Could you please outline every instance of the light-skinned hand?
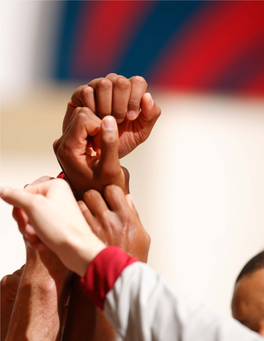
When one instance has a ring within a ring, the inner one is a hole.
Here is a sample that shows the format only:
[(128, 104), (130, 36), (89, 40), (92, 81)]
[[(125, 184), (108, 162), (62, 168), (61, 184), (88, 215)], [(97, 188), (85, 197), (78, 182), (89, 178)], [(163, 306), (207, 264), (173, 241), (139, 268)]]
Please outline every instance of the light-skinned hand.
[(57, 179), (34, 185), (29, 185), (23, 190), (4, 187), (0, 187), (0, 195), (3, 200), (10, 204), (23, 210), (28, 218), (28, 223), (25, 228), (25, 233), (33, 227), (39, 239), (52, 251), (58, 256), (63, 264), (70, 270), (82, 276), (84, 275), (88, 265), (97, 254), (105, 248), (105, 245), (94, 235), (86, 221), (81, 211), (67, 182), (61, 179)]

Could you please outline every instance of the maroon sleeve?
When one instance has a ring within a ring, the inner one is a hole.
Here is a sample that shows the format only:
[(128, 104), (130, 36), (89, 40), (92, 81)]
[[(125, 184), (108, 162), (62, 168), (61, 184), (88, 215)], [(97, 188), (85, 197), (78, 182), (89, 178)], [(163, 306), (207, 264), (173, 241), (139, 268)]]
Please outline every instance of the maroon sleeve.
[(97, 255), (90, 264), (87, 269), (86, 273), (82, 279), (81, 277), (81, 285), (84, 292), (93, 303), (100, 308), (103, 309), (105, 299), (107, 294), (113, 287), (115, 282), (121, 274), (124, 269), (131, 264), (138, 261), (138, 259), (130, 257), (129, 255), (124, 252), (120, 247), (111, 246), (106, 248)]
[(58, 178), (65, 179), (66, 181), (65, 176), (64, 172), (62, 172), (56, 177)]

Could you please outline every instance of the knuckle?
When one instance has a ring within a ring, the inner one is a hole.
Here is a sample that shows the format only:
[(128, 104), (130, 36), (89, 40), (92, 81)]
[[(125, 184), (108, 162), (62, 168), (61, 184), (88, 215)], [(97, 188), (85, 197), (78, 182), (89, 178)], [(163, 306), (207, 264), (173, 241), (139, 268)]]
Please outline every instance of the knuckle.
[(115, 193), (121, 188), (116, 185), (112, 184), (110, 185), (108, 185), (105, 189), (105, 193), (110, 196), (114, 195), (114, 193)]
[(131, 108), (138, 108), (140, 104), (140, 102), (137, 98), (131, 97), (129, 100), (128, 106)]
[(134, 76), (132, 79), (132, 81), (138, 85), (147, 85), (147, 83), (145, 79), (141, 76)]
[(110, 73), (108, 74), (107, 74), (106, 78), (109, 77), (114, 77), (118, 75), (115, 73)]
[(101, 213), (100, 220), (100, 225), (104, 228), (109, 228), (110, 226), (109, 221), (110, 223), (109, 211), (104, 211)]
[(151, 243), (151, 239), (150, 235), (146, 232), (146, 240), (148, 245), (152, 244)]
[(86, 202), (90, 200), (91, 200), (92, 197), (96, 194), (96, 190), (92, 189), (87, 191), (86, 191), (83, 196), (84, 202)]
[(70, 187), (68, 183), (63, 179), (57, 178), (59, 179), (55, 179), (54, 183), (56, 184), (57, 188), (62, 190), (67, 189), (71, 188)]
[(92, 87), (88, 86), (84, 87), (81, 91), (81, 97), (82, 99), (88, 95), (93, 94), (94, 91)]
[(101, 90), (110, 90), (112, 87), (112, 82), (108, 79), (102, 78), (104, 79), (99, 80), (98, 83), (98, 88)]
[(73, 114), (76, 115), (81, 109), (85, 109), (83, 107), (79, 106), (78, 105), (75, 109)]
[(11, 275), (5, 275), (1, 280), (1, 290), (3, 293), (3, 290), (6, 286), (8, 280)]
[(63, 142), (63, 143), (57, 150), (56, 156), (59, 161), (64, 165), (64, 161), (68, 159), (70, 156), (71, 160), (74, 158), (74, 154), (72, 150), (71, 144), (67, 142), (67, 140)]
[(90, 113), (90, 109), (86, 107), (82, 107), (76, 116), (76, 119), (79, 123), (79, 121), (83, 122), (82, 121), (86, 120), (87, 115)]
[(82, 84), (81, 86), (77, 87), (74, 91), (71, 97), (71, 101), (68, 103), (73, 103), (71, 102), (76, 100), (75, 99), (78, 93), (82, 90), (83, 86)]
[(114, 87), (117, 87), (123, 90), (125, 90), (129, 89), (131, 84), (130, 84), (129, 80), (122, 76), (121, 76), (117, 78), (114, 85), (116, 86)]
[(156, 114), (156, 118), (158, 118), (161, 114), (161, 108), (159, 107), (158, 106)]

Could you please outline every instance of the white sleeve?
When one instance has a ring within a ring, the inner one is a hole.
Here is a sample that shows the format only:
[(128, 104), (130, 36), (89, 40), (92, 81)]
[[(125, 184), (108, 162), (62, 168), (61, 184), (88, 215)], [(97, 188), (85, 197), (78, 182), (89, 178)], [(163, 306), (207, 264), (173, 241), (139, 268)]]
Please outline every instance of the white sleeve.
[(256, 333), (251, 331), (232, 318), (227, 318), (220, 316), (206, 307), (179, 294), (175, 294), (165, 282), (163, 278), (155, 272), (144, 263), (137, 262), (125, 268), (111, 290), (107, 293), (104, 305), (104, 310), (106, 317), (123, 338), (127, 341), (240, 341), (264, 340)]

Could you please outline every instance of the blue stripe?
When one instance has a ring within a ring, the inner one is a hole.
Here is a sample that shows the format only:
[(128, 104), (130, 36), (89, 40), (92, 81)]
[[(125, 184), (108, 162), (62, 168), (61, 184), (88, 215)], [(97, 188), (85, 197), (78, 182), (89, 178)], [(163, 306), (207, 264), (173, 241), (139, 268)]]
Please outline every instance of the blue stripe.
[(62, 24), (60, 30), (60, 35), (58, 41), (58, 51), (56, 63), (55, 78), (62, 80), (71, 78), (71, 66), (73, 63), (75, 48), (75, 41), (77, 25), (81, 13), (84, 7), (88, 5), (88, 2), (82, 1), (62, 1), (61, 4), (62, 10), (61, 8), (62, 16), (61, 20)]
[(177, 30), (179, 30), (189, 17), (200, 7), (207, 4), (202, 1), (155, 1), (156, 5), (151, 14), (143, 23), (142, 27), (138, 32), (129, 48), (126, 52), (121, 63), (118, 68), (117, 72), (127, 77), (130, 77), (134, 75), (140, 75), (144, 77), (146, 76), (152, 64), (171, 40)]

